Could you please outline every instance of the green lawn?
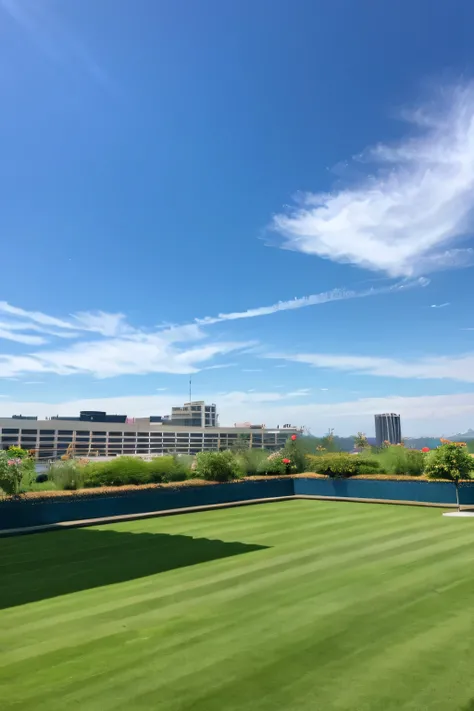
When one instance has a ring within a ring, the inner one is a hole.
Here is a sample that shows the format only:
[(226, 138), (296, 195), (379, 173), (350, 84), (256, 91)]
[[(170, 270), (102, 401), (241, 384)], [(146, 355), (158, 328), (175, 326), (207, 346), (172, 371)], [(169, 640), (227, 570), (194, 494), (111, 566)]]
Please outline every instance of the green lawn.
[(443, 518), (439, 509), (294, 500), (285, 502), (33, 535), (0, 540), (0, 707), (2, 711), (127, 711), (137, 709), (155, 711), (424, 711), (474, 711), (474, 520)]

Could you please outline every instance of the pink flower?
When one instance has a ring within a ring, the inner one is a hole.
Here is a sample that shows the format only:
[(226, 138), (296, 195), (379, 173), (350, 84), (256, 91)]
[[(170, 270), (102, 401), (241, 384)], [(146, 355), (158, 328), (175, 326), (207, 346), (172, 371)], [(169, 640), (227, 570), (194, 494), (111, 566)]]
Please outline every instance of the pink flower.
[(282, 461), (282, 463), (286, 465), (289, 464), (290, 464), (290, 459), (286, 458), (283, 458)]
[(430, 451), (430, 448), (428, 447), (423, 447), (421, 451), (424, 453), (426, 453)]
[(297, 439), (297, 435), (296, 434), (292, 434), (294, 435), (291, 435), (291, 440), (294, 441)]

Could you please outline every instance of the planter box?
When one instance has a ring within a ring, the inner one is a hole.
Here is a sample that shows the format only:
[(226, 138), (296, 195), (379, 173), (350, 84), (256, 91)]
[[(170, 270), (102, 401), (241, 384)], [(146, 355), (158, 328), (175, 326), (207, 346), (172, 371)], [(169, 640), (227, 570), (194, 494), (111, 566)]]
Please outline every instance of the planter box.
[[(456, 502), (455, 485), (449, 482), (355, 479), (324, 479), (304, 477), (300, 478), (279, 478), (255, 481), (250, 480), (231, 483), (165, 488), (128, 490), (104, 496), (92, 495), (60, 497), (40, 500), (36, 499), (11, 500), (0, 502), (0, 531), (105, 517), (139, 514), (174, 509), (187, 508), (296, 496), (312, 496), (345, 499), (371, 500), (444, 506), (454, 506)], [(474, 481), (461, 484), (459, 492), (461, 506), (474, 506)]]
[(0, 501), (0, 530), (47, 525), (63, 522), (122, 515), (129, 515), (180, 508), (205, 506), (260, 499), (293, 496), (293, 480), (288, 478), (260, 481), (245, 481), (241, 482), (170, 488), (163, 488), (129, 491), (115, 495), (103, 496), (92, 495), (51, 498), (40, 501), (33, 499)]

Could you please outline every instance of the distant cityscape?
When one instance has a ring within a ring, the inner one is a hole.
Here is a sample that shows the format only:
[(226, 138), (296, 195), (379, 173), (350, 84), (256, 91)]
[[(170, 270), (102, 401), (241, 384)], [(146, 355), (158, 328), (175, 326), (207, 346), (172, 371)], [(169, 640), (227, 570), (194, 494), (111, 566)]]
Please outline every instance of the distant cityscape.
[(172, 408), (171, 415), (142, 417), (135, 418), (124, 415), (109, 414), (104, 411), (81, 411), (78, 416), (55, 416), (41, 420), (35, 415), (16, 415), (0, 419), (1, 448), (6, 449), (13, 445), (18, 445), (27, 450), (34, 452), (37, 459), (51, 459), (63, 456), (112, 456), (127, 455), (158, 456), (169, 453), (193, 455), (201, 451), (212, 451), (234, 448), (239, 442), (250, 448), (262, 448), (274, 451), (284, 446), (289, 434), (302, 434), (301, 428), (288, 424), (267, 429), (266, 424), (237, 423), (232, 427), (219, 427), (216, 404), (207, 404), (203, 401), (194, 401)]
[[(151, 415), (147, 417), (130, 417), (126, 415), (109, 414), (104, 411), (81, 411), (79, 415), (63, 416), (58, 415), (40, 420), (36, 415), (15, 415), (0, 419), (0, 445), (3, 450), (15, 444), (34, 453), (37, 459), (53, 459), (67, 454), (73, 456), (115, 456), (124, 455), (157, 456), (169, 453), (193, 455), (201, 451), (212, 451), (235, 448), (238, 444), (251, 448), (262, 448), (274, 451), (283, 447), (290, 434), (308, 437), (314, 436), (296, 425), (286, 424), (274, 427), (248, 422), (237, 422), (232, 426), (220, 427), (216, 403), (207, 404), (203, 401), (192, 401), (171, 408), (171, 415)], [(367, 436), (369, 445), (382, 446), (385, 441), (394, 444), (404, 443), (406, 447), (416, 449), (424, 447), (433, 448), (439, 446), (439, 437), (402, 437), (401, 416), (395, 413), (374, 414), (375, 437)], [(354, 451), (355, 436), (341, 437), (334, 434), (334, 442), (340, 451)], [(474, 429), (467, 432), (446, 437), (455, 441), (474, 439)]]

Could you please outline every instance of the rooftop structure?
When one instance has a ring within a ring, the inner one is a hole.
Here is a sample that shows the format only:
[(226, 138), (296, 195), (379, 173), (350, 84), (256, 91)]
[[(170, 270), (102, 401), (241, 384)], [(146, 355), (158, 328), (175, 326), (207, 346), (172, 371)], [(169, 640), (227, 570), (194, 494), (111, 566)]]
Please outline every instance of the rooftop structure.
[(192, 401), (178, 407), (172, 407), (171, 413), (170, 424), (183, 426), (202, 427), (216, 427), (218, 423), (218, 418), (215, 404), (208, 405), (203, 401)]

